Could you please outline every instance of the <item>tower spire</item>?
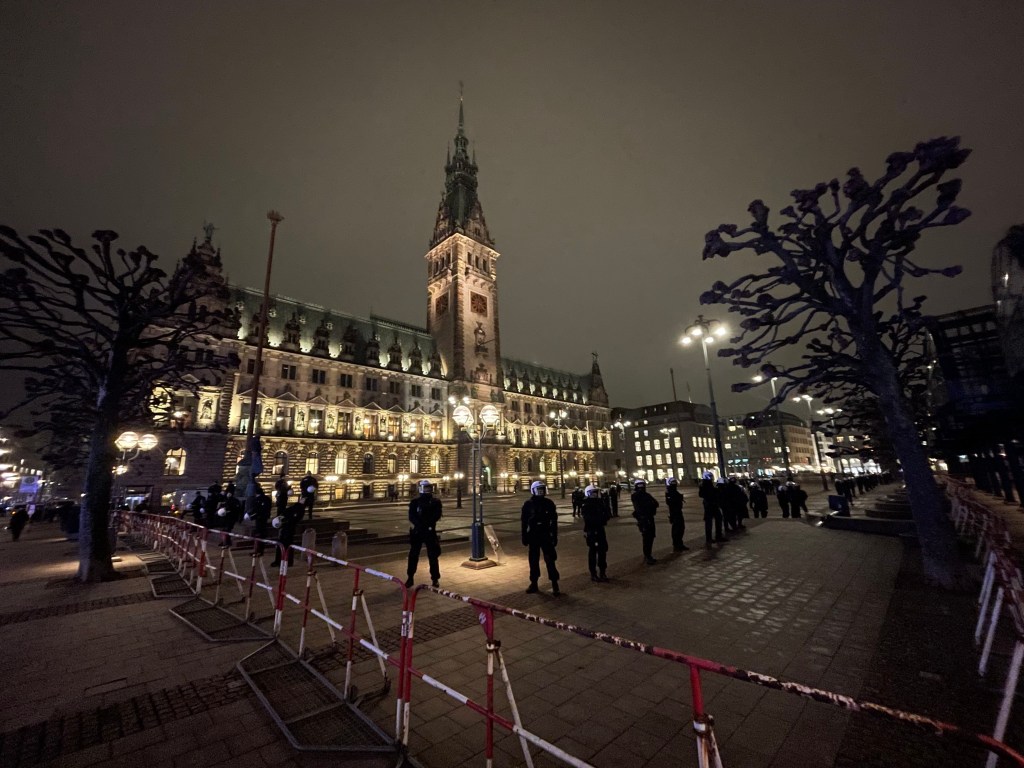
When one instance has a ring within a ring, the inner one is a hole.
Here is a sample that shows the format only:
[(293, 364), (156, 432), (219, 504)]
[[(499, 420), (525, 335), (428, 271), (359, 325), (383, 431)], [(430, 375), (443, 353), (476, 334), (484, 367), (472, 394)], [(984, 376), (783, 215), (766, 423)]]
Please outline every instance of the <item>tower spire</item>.
[(449, 147), (445, 167), (445, 188), (438, 211), (434, 232), (430, 242), (431, 248), (454, 233), (461, 233), (491, 247), (494, 243), (489, 234), (477, 193), (477, 167), (474, 148), (473, 156), (468, 152), (469, 144), (465, 131), (463, 84), (460, 80), (458, 124), (454, 142), (454, 153)]

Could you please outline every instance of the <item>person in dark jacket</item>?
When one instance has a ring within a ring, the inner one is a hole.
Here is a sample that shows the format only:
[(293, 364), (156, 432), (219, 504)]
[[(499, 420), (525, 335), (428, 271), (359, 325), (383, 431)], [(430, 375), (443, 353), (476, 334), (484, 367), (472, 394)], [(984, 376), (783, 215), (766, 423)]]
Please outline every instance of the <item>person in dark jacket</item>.
[(808, 496), (796, 481), (789, 484), (789, 493), (790, 511), (793, 518), (801, 518), (801, 511), (806, 515), (808, 512), (806, 503)]
[(747, 515), (747, 509), (748, 499), (746, 494), (735, 477), (729, 477), (724, 487), (724, 498), (723, 515), (728, 528), (731, 520), (731, 531), (737, 531), (746, 529), (742, 521)]
[(599, 489), (592, 485), (587, 487), (581, 513), (584, 524), (584, 537), (588, 547), (588, 567), (592, 581), (604, 582), (608, 581), (607, 572), (607, 555), (608, 545), (605, 527), (610, 515), (607, 507), (599, 497)]
[(683, 495), (679, 490), (677, 480), (673, 477), (667, 477), (666, 482), (666, 491), (665, 496), (669, 519), (671, 526), (671, 534), (674, 552), (684, 551), (688, 549), (684, 542), (685, 528), (685, 522), (683, 516), (683, 508), (685, 501)]
[(755, 519), (763, 517), (767, 518), (768, 504), (768, 500), (767, 495), (761, 485), (756, 482), (751, 482), (749, 488), (749, 505)]
[[(723, 532), (723, 518), (715, 486), (713, 475), (710, 471), (705, 471), (702, 476), (702, 480), (699, 489), (699, 495), (703, 502), (706, 545), (709, 549), (714, 542), (723, 543), (728, 541)], [(714, 524), (715, 536), (712, 540), (712, 525)]]
[[(261, 486), (256, 485), (256, 494), (253, 505), (253, 510), (250, 515), (253, 526), (253, 536), (258, 539), (267, 539), (269, 532), (271, 509), (271, 501)], [(261, 541), (256, 544), (257, 555), (263, 555), (266, 545)]]
[(235, 495), (235, 483), (228, 482), (220, 499), (217, 514), (220, 519), (218, 527), (226, 533), (222, 538), (221, 545), (226, 546), (230, 545), (230, 533), (241, 518), (243, 511), (242, 503)]
[(201, 491), (197, 491), (193, 500), (189, 505), (189, 511), (193, 518), (194, 523), (198, 525), (204, 525), (206, 521), (206, 500), (202, 495)]
[(300, 483), (300, 494), (303, 501), (308, 519), (313, 520), (313, 507), (316, 499), (318, 488), (318, 482), (308, 470), (306, 474), (302, 479)]
[(283, 514), (276, 517), (272, 522), (275, 528), (279, 529), (278, 541), (279, 545), (276, 550), (275, 558), (270, 567), (280, 566), (282, 548), (287, 547), (287, 561), (289, 566), (293, 565), (293, 557), (294, 553), (290, 546), (294, 544), (298, 524), (302, 520), (304, 513), (304, 508), (300, 501), (285, 508)]
[(277, 513), (278, 516), (282, 516), (288, 505), (288, 499), (290, 492), (290, 486), (283, 472), (275, 483), (275, 498)]
[(11, 534), (12, 541), (18, 541), (25, 526), (29, 521), (29, 516), (25, 505), (17, 505), (12, 510), (7, 526)]
[(776, 496), (782, 512), (782, 517), (788, 519), (790, 514), (789, 490), (787, 484), (780, 484), (776, 492)]
[(440, 578), (439, 561), (441, 550), (436, 526), (442, 516), (442, 503), (434, 497), (431, 483), (427, 480), (421, 480), (418, 485), (419, 496), (409, 501), (408, 516), (410, 527), (410, 549), (408, 557), (406, 587), (412, 587), (422, 548), (426, 546), (430, 572), (433, 587), (438, 587)]
[(583, 502), (585, 497), (582, 489), (577, 487), (571, 492), (572, 514), (574, 518), (580, 515)]
[(620, 492), (620, 488), (617, 482), (610, 485), (608, 492), (611, 509), (611, 517), (619, 517), (618, 508), (618, 504)]
[(638, 528), (641, 534), (643, 555), (646, 564), (652, 565), (658, 562), (652, 554), (653, 543), (656, 536), (655, 514), (660, 503), (647, 492), (646, 481), (639, 479), (634, 482), (634, 491), (631, 496), (632, 503), (634, 510), (632, 516), (636, 519)]
[(521, 516), (522, 544), (528, 547), (529, 572), (530, 584), (526, 592), (535, 594), (538, 590), (538, 582), (540, 575), (539, 554), (543, 553), (548, 575), (552, 586), (552, 594), (556, 596), (560, 594), (558, 583), (559, 573), (556, 566), (558, 530), (557, 513), (555, 505), (547, 496), (547, 485), (541, 481), (534, 481), (531, 485), (531, 497), (523, 504)]

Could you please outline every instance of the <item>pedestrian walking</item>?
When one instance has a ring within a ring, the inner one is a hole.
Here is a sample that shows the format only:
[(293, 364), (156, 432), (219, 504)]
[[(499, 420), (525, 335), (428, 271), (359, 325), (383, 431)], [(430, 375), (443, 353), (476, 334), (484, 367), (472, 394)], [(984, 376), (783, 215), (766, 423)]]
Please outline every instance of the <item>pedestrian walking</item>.
[(583, 490), (577, 487), (572, 492), (571, 496), (572, 510), (572, 514), (574, 518), (580, 515), (584, 498), (584, 494)]
[(768, 510), (768, 498), (766, 493), (759, 483), (755, 482), (751, 482), (749, 486), (748, 497), (749, 495), (749, 506), (755, 519), (763, 517), (766, 518)]
[(274, 561), (271, 563), (271, 567), (280, 566), (282, 549), (287, 549), (287, 564), (292, 567), (294, 553), (290, 546), (294, 544), (298, 523), (302, 520), (304, 513), (304, 507), (299, 501), (285, 508), (284, 513), (275, 517), (272, 523), (275, 528), (279, 529), (278, 542)]
[(427, 480), (421, 480), (418, 484), (419, 496), (409, 501), (408, 516), (410, 527), (410, 549), (408, 557), (406, 587), (412, 587), (422, 548), (426, 545), (432, 587), (438, 587), (440, 578), (439, 561), (441, 550), (436, 526), (442, 515), (442, 505), (439, 499), (434, 497), (431, 483)]
[(300, 485), (300, 492), (304, 504), (305, 512), (309, 519), (313, 520), (313, 507), (316, 499), (318, 488), (318, 482), (311, 472), (307, 471), (306, 475), (302, 479)]
[[(713, 542), (724, 543), (729, 539), (723, 534), (723, 518), (712, 472), (706, 470), (703, 474), (699, 490), (699, 495), (702, 500), (704, 511), (704, 519), (706, 547), (711, 549)], [(712, 539), (712, 525), (714, 525), (715, 535)]]
[(667, 477), (666, 482), (666, 491), (665, 496), (671, 530), (671, 535), (674, 552), (680, 552), (688, 549), (684, 542), (685, 528), (685, 522), (683, 516), (683, 508), (685, 501), (683, 494), (679, 491), (677, 480), (673, 477)]
[(539, 556), (543, 553), (548, 575), (551, 582), (552, 594), (556, 596), (560, 594), (558, 583), (559, 573), (556, 566), (558, 533), (557, 512), (555, 505), (547, 496), (547, 487), (543, 481), (535, 481), (530, 485), (531, 497), (523, 504), (521, 516), (522, 544), (528, 548), (529, 573), (530, 583), (526, 593), (537, 593), (540, 574)]
[(634, 491), (631, 496), (631, 501), (634, 509), (633, 516), (637, 521), (637, 525), (642, 537), (642, 547), (644, 560), (647, 565), (652, 565), (657, 563), (652, 551), (654, 540), (656, 536), (655, 516), (659, 503), (647, 491), (646, 480), (639, 479), (634, 482)]
[(581, 510), (584, 526), (584, 536), (588, 549), (588, 567), (592, 581), (605, 582), (609, 580), (607, 576), (607, 555), (608, 545), (605, 527), (610, 515), (608, 509), (599, 497), (599, 490), (596, 486), (592, 485), (586, 488), (585, 495)]
[(18, 505), (13, 508), (7, 526), (11, 534), (12, 541), (18, 541), (23, 530), (29, 520), (29, 516), (25, 505)]

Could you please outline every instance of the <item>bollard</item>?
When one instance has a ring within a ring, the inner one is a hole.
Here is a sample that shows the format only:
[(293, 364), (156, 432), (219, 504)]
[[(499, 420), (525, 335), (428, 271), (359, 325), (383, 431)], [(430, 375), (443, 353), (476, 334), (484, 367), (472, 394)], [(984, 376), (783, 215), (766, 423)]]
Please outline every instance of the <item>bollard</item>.
[(311, 550), (316, 550), (316, 537), (317, 533), (314, 528), (306, 528), (303, 532), (301, 540), (301, 545), (304, 549)]
[(338, 559), (348, 561), (348, 537), (346, 532), (342, 531), (334, 535), (331, 544), (331, 556)]

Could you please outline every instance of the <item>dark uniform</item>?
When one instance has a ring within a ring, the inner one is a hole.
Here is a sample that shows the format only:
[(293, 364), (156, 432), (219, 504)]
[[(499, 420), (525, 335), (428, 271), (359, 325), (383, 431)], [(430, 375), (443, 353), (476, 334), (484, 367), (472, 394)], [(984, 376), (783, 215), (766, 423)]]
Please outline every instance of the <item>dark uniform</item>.
[(438, 587), (440, 578), (439, 561), (441, 550), (436, 526), (442, 515), (441, 501), (433, 497), (428, 483), (424, 493), (424, 486), (421, 486), (421, 495), (409, 502), (408, 516), (410, 527), (410, 549), (408, 557), (406, 586), (411, 587), (414, 583), (414, 577), (423, 545), (426, 545), (430, 573), (433, 587)]
[(198, 525), (204, 525), (206, 517), (205, 508), (206, 501), (201, 492), (197, 492), (195, 497), (189, 506), (190, 513), (193, 517), (193, 521)]
[(643, 557), (648, 565), (654, 564), (658, 561), (652, 555), (653, 542), (656, 536), (655, 516), (659, 503), (646, 491), (646, 483), (637, 483), (631, 498), (634, 510), (633, 515), (637, 522), (642, 538)]
[(753, 513), (754, 518), (767, 517), (768, 505), (768, 500), (767, 495), (762, 487), (757, 482), (751, 482), (749, 488), (749, 505)]
[(674, 479), (667, 482), (665, 498), (668, 511), (668, 515), (671, 526), (671, 534), (674, 552), (687, 551), (688, 547), (684, 544), (685, 524), (683, 513), (684, 497), (678, 489), (677, 483)]
[(618, 509), (618, 503), (620, 492), (620, 486), (616, 483), (610, 486), (608, 491), (611, 508), (611, 516), (615, 517), (619, 516)]
[[(538, 591), (537, 583), (540, 576), (539, 554), (543, 553), (548, 575), (552, 585), (552, 593), (556, 595), (560, 594), (558, 585), (559, 573), (555, 564), (557, 557), (556, 551), (558, 534), (557, 523), (557, 513), (555, 505), (546, 495), (546, 487), (535, 482), (531, 489), (531, 497), (523, 504), (521, 516), (522, 544), (529, 548), (528, 552), (530, 585), (526, 592), (533, 593)], [(542, 493), (537, 493), (538, 486), (544, 489)]]
[(572, 512), (574, 518), (581, 514), (581, 509), (585, 496), (583, 490), (578, 487), (571, 492)]
[(313, 519), (313, 508), (317, 493), (318, 487), (318, 481), (313, 477), (311, 473), (307, 472), (306, 476), (302, 478), (300, 490), (306, 513), (309, 519)]
[(607, 581), (607, 556), (608, 545), (605, 527), (610, 515), (606, 506), (597, 496), (595, 488), (595, 495), (586, 495), (582, 507), (582, 516), (584, 524), (584, 537), (588, 547), (588, 566), (592, 581)]
[[(699, 495), (703, 502), (706, 546), (710, 547), (713, 542), (723, 543), (729, 540), (723, 534), (723, 518), (716, 491), (714, 482), (709, 472), (702, 481), (699, 487)], [(712, 540), (712, 523), (714, 523), (715, 535)]]
[(790, 512), (789, 490), (786, 484), (780, 484), (776, 492), (776, 496), (781, 509), (783, 518), (789, 518)]
[(288, 505), (288, 497), (290, 492), (290, 488), (288, 482), (283, 475), (275, 482), (275, 497), (277, 512), (279, 516), (283, 515)]
[(303, 516), (305, 510), (300, 502), (287, 506), (282, 515), (282, 521), (278, 537), (279, 545), (274, 560), (271, 564), (271, 567), (280, 565), (281, 550), (283, 546), (288, 548), (287, 560), (290, 567), (293, 563), (293, 551), (290, 547), (294, 544), (297, 527)]
[(789, 496), (791, 515), (794, 518), (801, 518), (801, 511), (806, 515), (808, 512), (806, 503), (808, 495), (796, 482), (789, 489)]
[[(253, 536), (259, 539), (264, 539), (268, 537), (268, 531), (270, 519), (271, 507), (271, 501), (261, 487), (257, 487), (256, 494), (253, 505), (253, 510), (250, 515), (253, 525)], [(262, 555), (265, 550), (265, 545), (262, 541), (257, 544), (257, 554)]]

